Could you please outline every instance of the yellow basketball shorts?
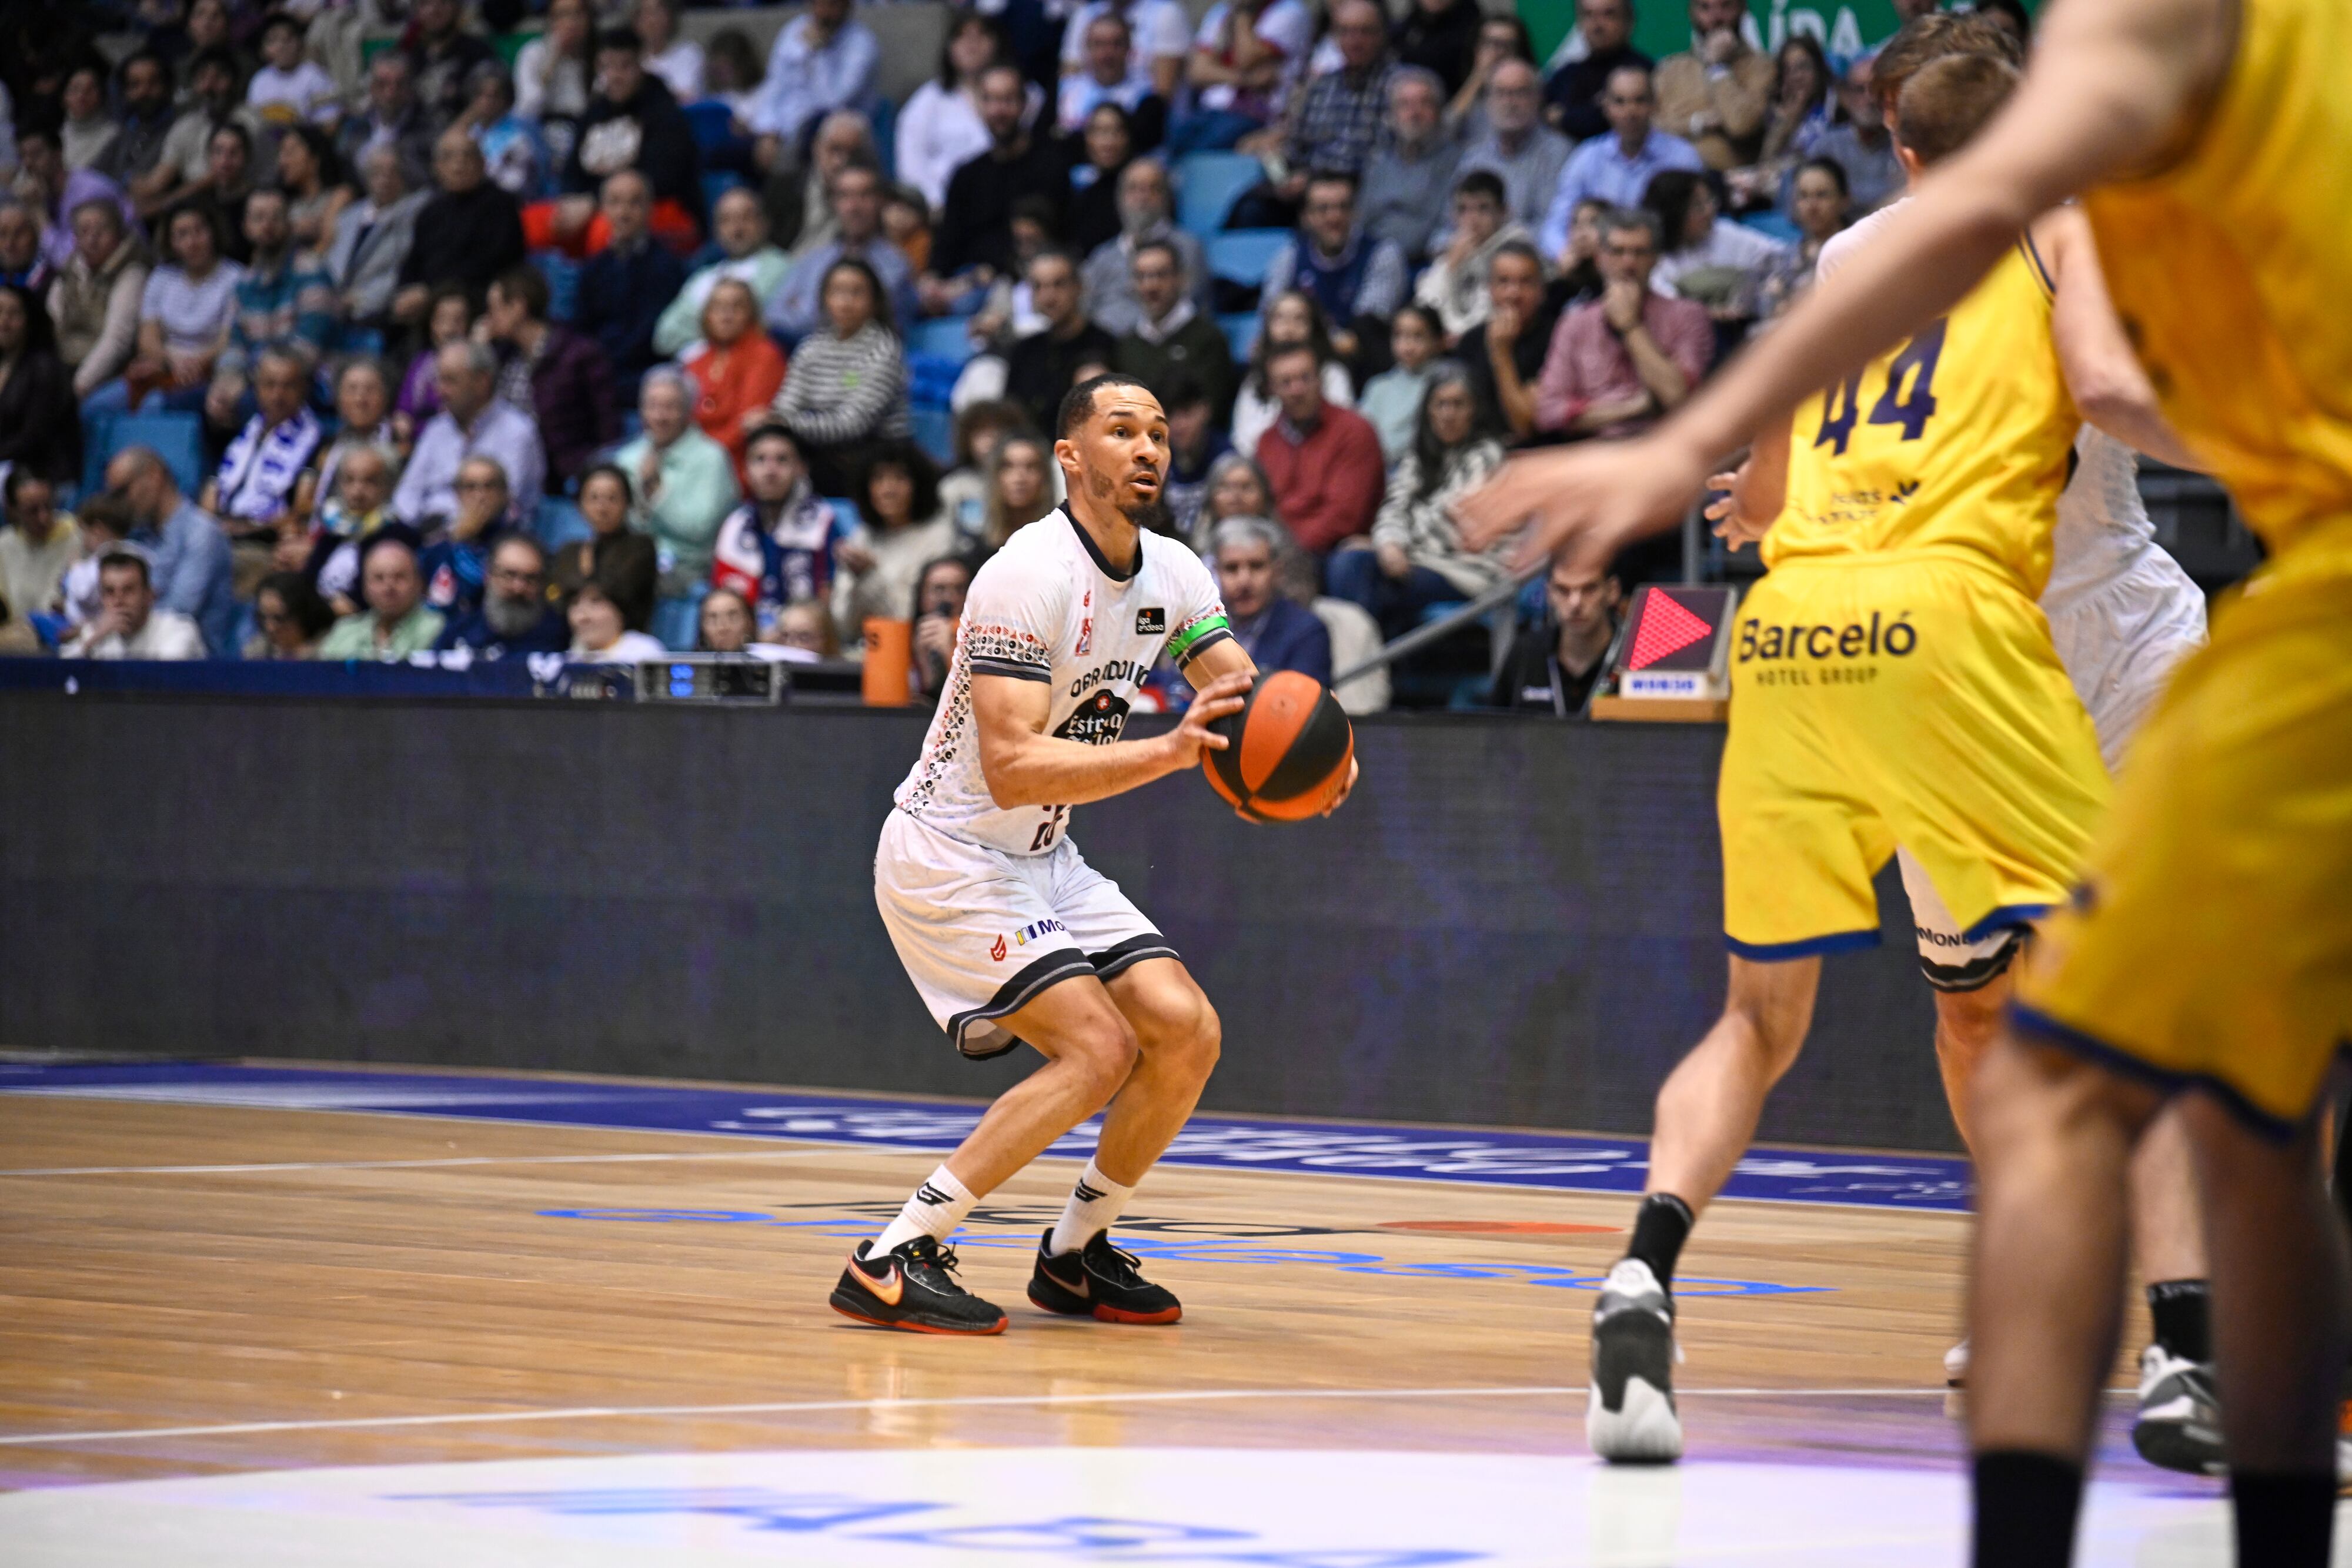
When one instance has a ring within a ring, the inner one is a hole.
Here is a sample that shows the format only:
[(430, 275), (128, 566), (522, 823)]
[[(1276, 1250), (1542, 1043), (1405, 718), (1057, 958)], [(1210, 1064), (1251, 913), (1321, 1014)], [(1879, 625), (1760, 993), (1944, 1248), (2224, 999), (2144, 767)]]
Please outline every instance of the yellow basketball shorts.
[(1911, 556), (1791, 561), (1774, 570), (1741, 605), (1735, 628), (1730, 729), (1718, 785), (1728, 947), (1748, 959), (1775, 961), (1874, 946), (1880, 931), (1873, 879), (1900, 844), (1917, 861), (1969, 941), (2037, 919), (2074, 887), (2111, 791), (2093, 727), (2053, 649), (2048, 624), (2032, 601), (1990, 569), (1947, 558)]
[(2053, 918), (2021, 973), (2016, 1020), (2025, 1036), (2070, 1048), (2165, 1090), (2203, 1086), (2262, 1132), (2290, 1137), (2313, 1110), (2336, 1054), (2352, 1040), (2352, 519), (2303, 539), (2217, 613), (2213, 643), (2186, 663), (2137, 743), (2113, 812), (2094, 846), (2085, 885), (2070, 908)]

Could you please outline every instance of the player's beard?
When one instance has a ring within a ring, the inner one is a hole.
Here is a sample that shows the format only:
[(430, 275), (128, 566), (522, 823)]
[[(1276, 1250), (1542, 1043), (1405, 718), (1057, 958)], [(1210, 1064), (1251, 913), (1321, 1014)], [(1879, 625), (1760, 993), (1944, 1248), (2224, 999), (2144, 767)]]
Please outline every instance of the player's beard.
[(1118, 494), (1123, 486), (1097, 475), (1091, 486), (1095, 500), (1115, 508), (1125, 519), (1140, 530), (1170, 535), (1174, 532), (1172, 513), (1158, 493), (1149, 501), (1119, 500)]

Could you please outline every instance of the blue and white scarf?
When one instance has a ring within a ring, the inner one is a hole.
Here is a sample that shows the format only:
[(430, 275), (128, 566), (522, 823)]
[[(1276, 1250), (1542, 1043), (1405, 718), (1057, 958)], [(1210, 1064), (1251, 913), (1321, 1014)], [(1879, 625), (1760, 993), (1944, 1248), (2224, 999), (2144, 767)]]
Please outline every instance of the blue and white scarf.
[(253, 521), (267, 521), (288, 509), (297, 483), (319, 447), (322, 433), (317, 421), (306, 408), (277, 426), (265, 428), (262, 414), (254, 414), (228, 447), (215, 476), (218, 509), (226, 516)]

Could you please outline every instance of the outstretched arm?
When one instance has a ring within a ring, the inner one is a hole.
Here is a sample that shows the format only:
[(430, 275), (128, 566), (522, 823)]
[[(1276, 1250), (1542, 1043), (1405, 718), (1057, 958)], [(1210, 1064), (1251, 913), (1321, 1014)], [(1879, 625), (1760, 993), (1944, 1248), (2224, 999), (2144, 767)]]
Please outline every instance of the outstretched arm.
[(1094, 745), (1047, 735), (1053, 689), (1047, 683), (982, 673), (972, 676), (971, 699), (982, 771), (992, 800), (1001, 808), (1086, 804), (1120, 794), (1197, 764), (1202, 748), (1224, 749), (1228, 742), (1208, 731), (1209, 723), (1240, 710), (1255, 672), (1237, 643), (1230, 646), (1238, 664), (1222, 656), (1227, 644), (1221, 643), (1194, 661), (1198, 675), (1220, 671), (1202, 687), (1178, 728), (1150, 739)]
[(2075, 207), (2061, 207), (2042, 215), (2032, 228), (2035, 242), (2055, 274), (2056, 290), (2052, 320), (2053, 335), (2072, 398), (2084, 421), (2152, 457), (2179, 468), (2202, 467), (2165, 419), (2149, 380), (2134, 353), (2106, 290), (2089, 220)]
[(1663, 529), (1682, 514), (1715, 462), (1816, 389), (1831, 383), (1962, 297), (2034, 217), (2088, 185), (2161, 165), (2192, 131), (2193, 110), (2207, 100), (2228, 69), (2235, 10), (2227, 0), (2071, 0), (2052, 9), (2024, 86), (1977, 143), (1929, 175), (1876, 242), (1859, 251), (1840, 275), (1840, 287), (1815, 291), (1775, 330), (1649, 436), (1635, 442), (1525, 455), (1460, 507), (1467, 541), (1481, 549), (1535, 519), (1524, 553), (1529, 560), (1561, 549), (1581, 561), (1601, 561), (1631, 541)]

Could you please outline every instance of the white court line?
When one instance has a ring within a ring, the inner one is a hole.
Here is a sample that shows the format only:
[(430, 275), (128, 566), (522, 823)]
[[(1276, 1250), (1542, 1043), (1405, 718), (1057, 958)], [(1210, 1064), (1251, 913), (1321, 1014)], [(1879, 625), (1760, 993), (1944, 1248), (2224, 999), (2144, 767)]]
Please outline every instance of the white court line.
[(739, 1150), (523, 1156), (462, 1156), (404, 1160), (289, 1162), (217, 1165), (137, 1166), (0, 1169), (0, 1177), (68, 1176), (138, 1174), (224, 1174), (441, 1167), (504, 1165), (740, 1161), (829, 1157), (871, 1152), (856, 1146), (829, 1145), (782, 1151)]
[[(1307, 1399), (1342, 1400), (1556, 1397), (1587, 1394), (1585, 1385), (1553, 1386), (1356, 1389), (1225, 1389), (917, 1398), (567, 1408), (421, 1416), (257, 1422), (83, 1432), (0, 1435), (0, 1446), (39, 1447), (168, 1437), (205, 1437), (317, 1431), (495, 1425), (593, 1419), (677, 1417), (916, 1409)], [(1945, 1397), (1953, 1391), (1941, 1387), (1790, 1388), (1742, 1387), (1676, 1389), (1677, 1397), (1771, 1398)], [(2137, 1393), (2136, 1387), (2105, 1390), (2111, 1396)]]

